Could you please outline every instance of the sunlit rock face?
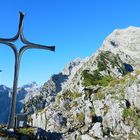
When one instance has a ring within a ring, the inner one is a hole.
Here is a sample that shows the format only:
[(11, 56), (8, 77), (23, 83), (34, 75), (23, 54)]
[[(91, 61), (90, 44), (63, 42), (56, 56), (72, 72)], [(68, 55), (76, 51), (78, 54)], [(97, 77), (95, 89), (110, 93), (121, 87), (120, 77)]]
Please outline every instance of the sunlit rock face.
[[(98, 63), (101, 55), (104, 54), (106, 60), (103, 61), (107, 67), (106, 71), (102, 71), (103, 74), (107, 74), (108, 70), (112, 76), (113, 75), (119, 76), (124, 75), (124, 73), (120, 68), (123, 64), (123, 66), (126, 70), (131, 72), (134, 71), (135, 67), (137, 70), (140, 66), (140, 62), (139, 64), (140, 58), (140, 28), (131, 26), (125, 29), (117, 29), (112, 32), (103, 42), (99, 50), (96, 51), (92, 56), (87, 58), (80, 61), (80, 63), (76, 61), (79, 65), (74, 67), (72, 73), (73, 73), (72, 76), (69, 77), (69, 79), (64, 85), (62, 89), (63, 90), (67, 90), (68, 88), (72, 90), (79, 90), (80, 92), (83, 90), (81, 78), (80, 73), (84, 70), (94, 71), (95, 70), (99, 68), (99, 67)], [(117, 62), (114, 66), (113, 68), (112, 66), (112, 61), (116, 61), (114, 60), (115, 58)], [(68, 70), (69, 69), (65, 69), (66, 73), (69, 73)], [(117, 65), (117, 63), (121, 66), (119, 68)]]
[(125, 61), (131, 59), (138, 65), (139, 65), (140, 55), (140, 29), (139, 27), (135, 27), (131, 26), (125, 29), (119, 29), (112, 31), (114, 32), (110, 34), (104, 41), (100, 50), (109, 51), (114, 52), (112, 53), (117, 54), (121, 55), (122, 59)]
[[(62, 70), (62, 75), (66, 75), (69, 77), (61, 85), (61, 89), (56, 95), (53, 102), (52, 102), (39, 112), (36, 112), (32, 117), (34, 126), (41, 127), (47, 131), (55, 132), (59, 133), (63, 133), (63, 139), (83, 139), (97, 139), (97, 138), (102, 140), (107, 139), (133, 139), (139, 138), (140, 131), (139, 124), (139, 94), (140, 88), (139, 84), (140, 80), (140, 72), (139, 68), (140, 64), (140, 28), (136, 27), (129, 27), (125, 29), (118, 29), (113, 31), (103, 42), (99, 50), (90, 57), (82, 60), (78, 58), (65, 67), (63, 71)], [(65, 127), (60, 125), (63, 116), (65, 119)], [(61, 114), (59, 117), (55, 114)], [(57, 116), (59, 119), (56, 120)]]

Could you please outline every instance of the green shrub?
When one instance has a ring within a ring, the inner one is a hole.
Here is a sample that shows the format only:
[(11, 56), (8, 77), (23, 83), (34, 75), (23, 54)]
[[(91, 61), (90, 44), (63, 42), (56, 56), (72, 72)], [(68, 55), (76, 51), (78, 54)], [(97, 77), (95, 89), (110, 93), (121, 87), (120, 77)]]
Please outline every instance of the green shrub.
[(132, 140), (139, 140), (140, 136), (135, 134), (131, 132), (130, 134), (129, 132), (129, 139)]
[(105, 94), (104, 94), (101, 92), (97, 92), (94, 97), (95, 100), (101, 100), (105, 98)]
[(99, 71), (100, 70), (95, 70), (95, 72), (94, 70), (92, 74), (87, 71), (83, 71), (82, 75), (83, 77), (83, 84), (85, 87), (93, 85), (107, 86), (113, 79), (111, 76), (102, 76)]
[(99, 58), (97, 66), (98, 66), (99, 71), (103, 71), (107, 69), (107, 63), (106, 59), (107, 53), (106, 52), (102, 52), (99, 54)]
[(77, 107), (78, 105), (77, 101), (73, 101), (71, 105), (71, 107)]
[(83, 84), (84, 86), (88, 86), (93, 85), (93, 80), (94, 78), (92, 74), (91, 74), (86, 70), (85, 69), (82, 73), (82, 77), (85, 78), (83, 80)]
[[(57, 95), (56, 104), (59, 104), (60, 102), (60, 98), (63, 98), (64, 100), (67, 99), (75, 100), (77, 98), (82, 96), (82, 93), (76, 92), (72, 92), (68, 90), (66, 91), (62, 94)], [(66, 109), (68, 107), (69, 109), (69, 105), (66, 105)]]
[(34, 133), (35, 129), (31, 127), (29, 128), (22, 128), (16, 129), (16, 132), (22, 135), (27, 135), (31, 137), (35, 134)]
[(62, 94), (58, 94), (56, 98), (56, 104), (60, 104), (60, 99), (62, 96)]
[(93, 108), (90, 113), (90, 117), (96, 116), (95, 110)]
[(66, 111), (70, 111), (72, 107), (71, 107), (70, 103), (66, 103), (62, 106), (64, 107)]
[(126, 118), (130, 118), (135, 116), (136, 114), (135, 115), (135, 110), (131, 108), (125, 108), (123, 111), (123, 117)]
[(42, 112), (44, 110), (42, 109), (37, 109), (37, 114)]
[(136, 118), (134, 123), (135, 127), (139, 130), (137, 131), (140, 131), (140, 120), (139, 116), (135, 116)]
[(140, 115), (138, 111), (137, 113), (135, 108), (125, 108), (123, 112), (123, 116), (125, 120), (125, 122), (126, 120), (128, 124), (134, 127), (139, 131), (140, 131)]
[(0, 130), (2, 130), (5, 126), (2, 124), (0, 124)]
[(81, 112), (76, 115), (76, 119), (79, 123), (83, 123), (85, 118), (84, 114), (85, 113)]
[(98, 85), (104, 86), (108, 86), (108, 84), (114, 79), (110, 76), (102, 76), (98, 83), (100, 84)]
[(74, 92), (72, 92), (69, 90), (65, 91), (61, 96), (62, 97), (65, 99), (69, 98), (73, 100), (77, 98), (82, 96), (82, 93)]
[(99, 69), (99, 71), (103, 71), (107, 69), (107, 63), (106, 65), (105, 61), (103, 61), (99, 60), (97, 65)]
[(98, 84), (98, 80), (102, 79), (101, 78), (101, 75), (98, 70), (96, 70), (92, 73), (94, 74), (89, 73), (88, 71), (84, 70), (82, 73), (83, 81), (83, 85), (87, 87), (87, 86), (96, 85)]
[(114, 69), (115, 66), (119, 66), (119, 63), (118, 62), (120, 58), (115, 55), (109, 51), (103, 51), (99, 54), (99, 58), (97, 66), (98, 66), (100, 72), (101, 71), (106, 70), (108, 66), (107, 65), (109, 61), (111, 65)]
[(134, 71), (136, 72), (135, 73), (138, 75), (140, 75), (140, 70), (138, 69)]
[(73, 95), (72, 99), (73, 98), (74, 99), (78, 98), (82, 96), (82, 93), (74, 92)]
[(120, 68), (124, 76), (125, 75), (129, 73), (125, 68), (122, 64), (122, 66)]
[(0, 125), (0, 137), (6, 137), (7, 135), (3, 129), (5, 127), (7, 127), (1, 124)]

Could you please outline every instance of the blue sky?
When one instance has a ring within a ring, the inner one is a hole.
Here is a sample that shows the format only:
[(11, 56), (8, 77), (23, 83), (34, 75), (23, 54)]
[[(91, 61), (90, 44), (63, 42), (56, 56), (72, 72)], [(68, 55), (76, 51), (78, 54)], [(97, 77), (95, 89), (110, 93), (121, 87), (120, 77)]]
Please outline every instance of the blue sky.
[[(23, 0), (0, 0), (0, 37), (9, 37), (13, 36), (16, 32), (19, 18), (18, 12), (21, 11), (25, 12), (26, 14), (24, 25), (24, 34), (28, 40), (33, 42), (42, 44), (47, 45), (56, 45), (56, 51), (55, 53), (47, 51), (37, 50), (30, 50), (25, 53), (22, 59), (21, 63), (19, 81), (19, 86), (28, 83), (32, 81), (36, 81), (40, 85), (47, 81), (52, 74), (60, 72), (66, 64), (77, 57), (83, 58), (89, 56), (93, 53), (99, 48), (103, 41), (105, 37), (111, 33), (114, 29), (119, 28), (125, 28), (129, 26), (140, 26), (140, 7), (140, 0), (31, 0), (27, 1)], [(0, 84), (4, 84), (8, 86), (12, 87), (13, 75), (14, 60), (14, 56), (12, 50), (6, 46), (0, 44), (0, 69), (4, 70), (0, 77)], [(20, 42), (16, 42), (19, 49), (21, 46)]]

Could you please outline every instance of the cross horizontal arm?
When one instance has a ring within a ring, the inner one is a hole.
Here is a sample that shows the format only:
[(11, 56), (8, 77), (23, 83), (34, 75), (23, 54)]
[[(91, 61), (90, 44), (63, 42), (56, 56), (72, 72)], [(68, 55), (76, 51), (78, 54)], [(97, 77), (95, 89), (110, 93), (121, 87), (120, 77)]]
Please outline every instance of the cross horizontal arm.
[(23, 20), (25, 15), (21, 12), (19, 13), (20, 15), (20, 19), (18, 28), (18, 32), (17, 33), (14, 37), (10, 38), (0, 38), (0, 41), (1, 43), (6, 42), (13, 42), (17, 40), (19, 36), (22, 31), (23, 25)]
[(14, 44), (7, 42), (1, 42), (0, 40), (0, 44), (1, 43), (10, 47), (11, 49), (12, 47), (12, 51), (13, 50), (15, 55), (19, 54), (18, 53), (16, 46)]
[(27, 49), (42, 49), (51, 51), (55, 51), (55, 46), (49, 46), (37, 45), (33, 45), (29, 46), (31, 45), (28, 45), (24, 46), (20, 49), (19, 54), (20, 59), (22, 55)]
[(29, 50), (30, 48), (34, 49), (32, 48), (37, 49), (42, 49), (52, 51), (54, 52), (55, 50), (55, 46), (47, 46), (35, 44), (32, 44), (27, 46)]
[[(47, 46), (34, 43), (33, 43), (29, 41), (24, 37), (23, 32), (20, 32), (20, 36), (21, 40), (25, 45), (26, 43), (26, 47), (28, 47), (25, 49), (35, 48), (38, 49), (44, 49), (52, 51), (55, 51), (55, 46)], [(29, 47), (31, 48), (28, 48)]]
[(19, 33), (17, 33), (14, 37), (10, 38), (0, 38), (0, 42), (2, 43), (7, 42), (13, 42), (17, 40), (19, 36)]

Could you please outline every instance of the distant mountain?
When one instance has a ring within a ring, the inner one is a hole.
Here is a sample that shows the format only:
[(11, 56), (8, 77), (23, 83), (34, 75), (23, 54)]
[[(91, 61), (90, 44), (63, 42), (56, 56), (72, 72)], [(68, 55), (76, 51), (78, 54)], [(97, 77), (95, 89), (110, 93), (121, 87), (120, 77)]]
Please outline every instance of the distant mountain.
[(10, 100), (11, 96), (11, 89), (3, 85), (0, 85), (0, 107), (1, 105), (0, 110), (0, 122), (7, 122), (7, 117), (9, 113)]
[[(16, 108), (17, 113), (20, 113), (23, 109), (24, 105), (28, 100), (34, 96), (38, 95), (39, 93), (40, 95), (40, 89), (35, 82), (31, 82), (33, 83), (30, 83), (18, 89), (17, 98), (17, 110)], [(10, 105), (12, 93), (12, 89), (5, 86), (4, 85), (0, 85), (0, 107), (1, 105), (0, 110), (0, 123), (7, 123), (8, 118), (9, 114)]]
[(34, 88), (38, 87), (38, 86), (36, 82), (33, 82), (29, 83), (25, 85), (22, 86), (22, 88), (28, 89), (32, 88), (36, 87)]

